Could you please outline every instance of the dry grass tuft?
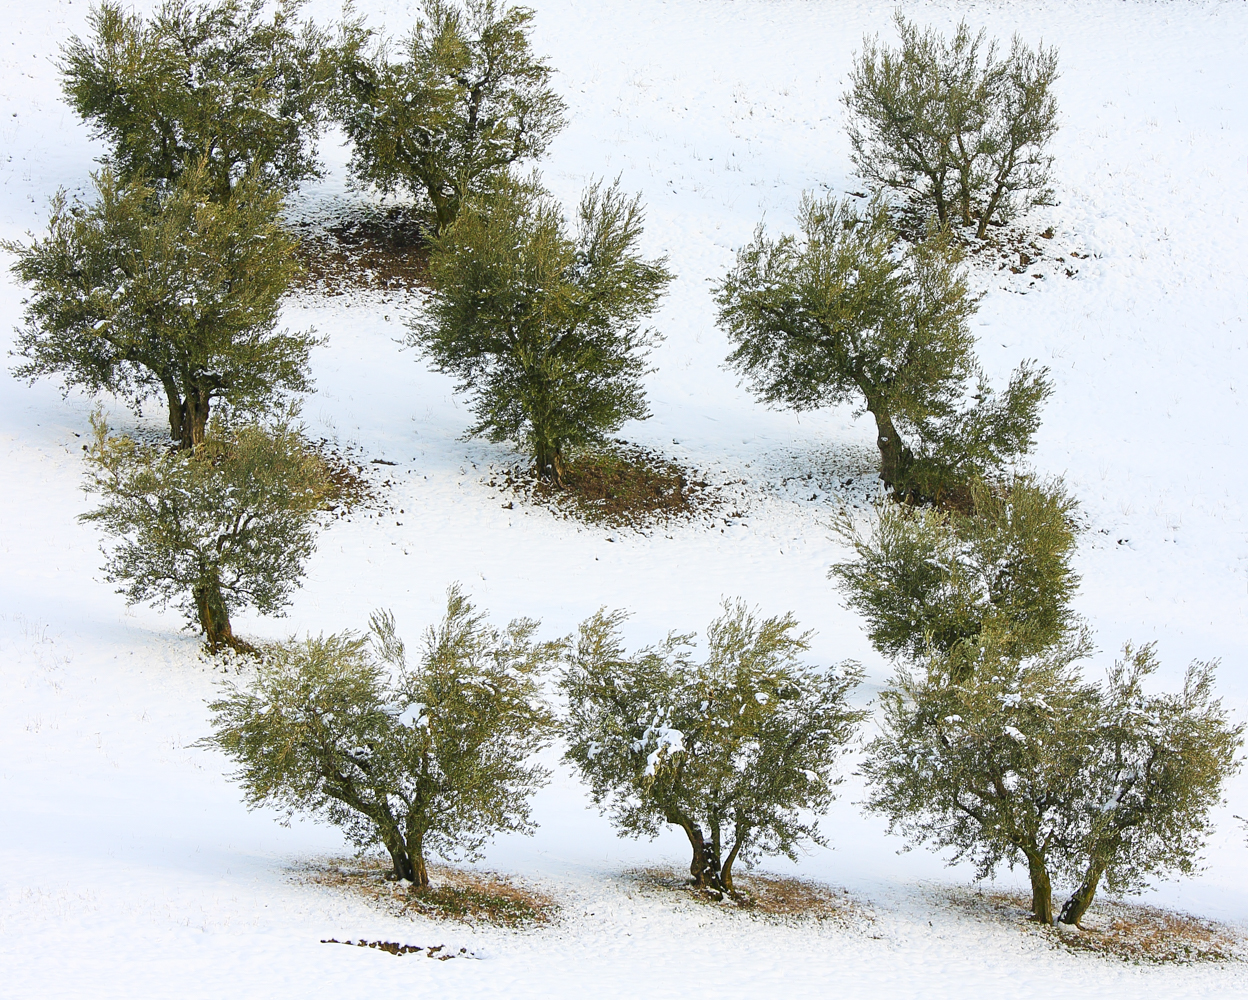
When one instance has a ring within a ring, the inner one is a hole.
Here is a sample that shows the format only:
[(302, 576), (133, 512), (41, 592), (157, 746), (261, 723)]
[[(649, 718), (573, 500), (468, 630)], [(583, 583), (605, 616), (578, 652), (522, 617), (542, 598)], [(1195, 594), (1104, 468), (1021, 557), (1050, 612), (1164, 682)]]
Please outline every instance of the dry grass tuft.
[(598, 525), (643, 530), (672, 521), (694, 519), (710, 512), (721, 502), (714, 487), (691, 471), (654, 450), (616, 440), (609, 448), (595, 452), (583, 451), (569, 456), (563, 489), (537, 479), (530, 466), (510, 467), (489, 481), (490, 486), (509, 493), (523, 501), (547, 508), (562, 515)]
[(300, 875), (313, 883), (352, 893), (396, 915), (426, 917), (438, 920), (454, 920), (473, 926), (481, 924), (510, 928), (520, 928), (551, 923), (560, 909), (554, 899), (501, 873), (480, 872), (438, 865), (429, 866), (431, 886), (422, 890), (408, 883), (391, 880), (389, 862), (381, 859), (364, 858), (347, 861), (330, 859), (313, 863), (301, 870)]
[(1083, 951), (1140, 963), (1178, 963), (1241, 961), (1248, 957), (1243, 936), (1232, 927), (1184, 913), (1169, 911), (1141, 904), (1108, 901), (1095, 903), (1082, 922), (1082, 929), (1058, 925), (1056, 933), (1062, 944), (1070, 950)]
[(874, 917), (845, 891), (809, 880), (758, 873), (734, 875), (734, 892), (726, 896), (695, 888), (687, 874), (664, 868), (647, 868), (628, 871), (625, 875), (646, 891), (670, 894), (702, 904), (729, 908), (762, 917), (784, 920), (831, 920), (847, 925), (873, 922)]
[(1043, 934), (1055, 945), (1076, 952), (1089, 952), (1103, 957), (1144, 964), (1181, 964), (1240, 961), (1248, 957), (1245, 939), (1236, 928), (1183, 913), (1165, 910), (1143, 904), (1097, 898), (1079, 928), (1058, 924), (1051, 928), (1041, 927), (1030, 921), (1031, 905), (1029, 896), (1002, 891), (968, 892), (956, 893), (952, 900), (958, 908), (980, 919), (988, 918)]

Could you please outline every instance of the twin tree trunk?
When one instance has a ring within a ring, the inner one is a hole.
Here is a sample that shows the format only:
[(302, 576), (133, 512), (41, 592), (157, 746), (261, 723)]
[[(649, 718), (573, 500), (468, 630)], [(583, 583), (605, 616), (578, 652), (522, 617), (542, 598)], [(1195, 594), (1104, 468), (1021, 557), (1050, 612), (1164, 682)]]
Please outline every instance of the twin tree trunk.
[(734, 889), (732, 869), (740, 848), (742, 838), (738, 837), (727, 858), (721, 862), (721, 852), (717, 837), (707, 841), (697, 822), (682, 817), (668, 821), (680, 826), (686, 833), (691, 845), (693, 853), (690, 869), (694, 886), (723, 893), (732, 893)]
[(190, 449), (204, 442), (210, 412), (211, 394), (207, 389), (192, 388), (184, 398), (178, 386), (170, 378), (163, 381), (168, 401), (171, 435), (181, 449)]
[(383, 843), (391, 857), (395, 878), (413, 883), (417, 888), (424, 889), (431, 886), (427, 867), (423, 854), (423, 847), (418, 837), (409, 835), (407, 843), (396, 830), (388, 833), (383, 829), (382, 837)]

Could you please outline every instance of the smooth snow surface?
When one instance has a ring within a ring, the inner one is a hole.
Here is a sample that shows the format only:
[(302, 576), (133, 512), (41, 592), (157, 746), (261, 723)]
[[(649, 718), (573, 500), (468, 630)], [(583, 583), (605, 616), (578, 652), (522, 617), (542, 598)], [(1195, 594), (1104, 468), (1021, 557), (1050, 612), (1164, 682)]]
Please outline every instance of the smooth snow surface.
[[(862, 790), (852, 775), (824, 824), (834, 848), (766, 866), (848, 887), (876, 916), (862, 927), (783, 927), (637, 895), (620, 873), (636, 864), (685, 863), (681, 837), (620, 841), (565, 770), (537, 800), (538, 836), (495, 841), (487, 865), (531, 878), (564, 902), (558, 927), (520, 934), (399, 920), (290, 876), (300, 861), (345, 851), (334, 829), (246, 812), (220, 755), (197, 748), (217, 679), (174, 613), (126, 607), (101, 576), (97, 533), (82, 523), (81, 444), (92, 402), (46, 381), (29, 388), (4, 374), (0, 399), (0, 994), (9, 997), (680, 997), (701, 997), (1248, 996), (1248, 976), (1238, 967), (1140, 968), (1063, 953), (950, 908), (946, 897), (972, 875), (921, 848), (906, 854), (854, 805)], [(865, 704), (889, 673), (824, 575), (843, 552), (826, 526), (841, 497), (860, 506), (871, 494), (872, 432), (846, 409), (796, 417), (762, 410), (719, 365), (727, 352), (707, 291), (762, 217), (774, 231), (788, 227), (803, 190), (854, 191), (840, 101), (851, 55), (867, 32), (892, 40), (892, 1), (537, 0), (536, 47), (556, 65), (572, 122), (541, 167), (547, 184), (570, 206), (590, 178), (618, 176), (649, 205), (645, 243), (680, 275), (655, 323), (665, 336), (649, 386), (654, 417), (623, 432), (725, 480), (745, 479), (742, 516), (643, 535), (587, 528), (508, 501), (486, 484), (490, 470), (515, 458), (504, 448), (460, 440), (470, 416), (450, 385), (394, 342), (416, 301), (300, 298), (287, 308), (288, 324), (328, 334), (304, 411), (310, 431), (390, 462), (392, 511), (330, 525), (286, 620), (242, 618), (236, 628), (260, 637), (364, 627), (370, 609), (390, 607), (409, 642), (439, 613), (446, 586), (457, 579), (496, 620), (532, 614), (561, 635), (601, 605), (631, 608), (630, 642), (706, 627), (722, 596), (739, 596), (818, 630), (814, 654), (822, 664), (855, 657), (869, 673), (856, 698)], [(909, 15), (947, 30), (963, 15), (1005, 41), (1013, 32), (1060, 47), (1058, 204), (1028, 217), (1032, 231), (1055, 226), (1054, 248), (1090, 253), (1074, 278), (976, 272), (986, 296), (975, 322), (983, 361), (998, 384), (1026, 356), (1050, 367), (1056, 385), (1033, 462), (1043, 472), (1065, 475), (1086, 512), (1078, 606), (1096, 629), (1103, 667), (1124, 640), (1158, 641), (1162, 685), (1175, 686), (1190, 658), (1222, 658), (1219, 686), (1238, 719), (1248, 718), (1248, 480), (1242, 446), (1248, 391), (1248, 68), (1248, 4), (1101, 0), (901, 4)], [(41, 230), (56, 187), (81, 188), (101, 149), (58, 97), (56, 46), (85, 25), (86, 2), (8, 3), (6, 45), (0, 40), (0, 237)], [(1248, 846), (1233, 813), (1248, 815), (1248, 776), (1233, 780), (1200, 878), (1163, 884), (1147, 899), (1227, 921), (1248, 921)], [(319, 944), (327, 936), (467, 947), (484, 960), (441, 962)], [(344, 197), (345, 149), (325, 140), (326, 180), (301, 194), (299, 211)], [(410, 24), (411, 4), (359, 3), (357, 8), (396, 33)], [(18, 323), (23, 292), (6, 273), (0, 281), (0, 331)], [(111, 405), (114, 424), (133, 428), (136, 418)], [(311, 12), (328, 21), (337, 5), (318, 2)]]

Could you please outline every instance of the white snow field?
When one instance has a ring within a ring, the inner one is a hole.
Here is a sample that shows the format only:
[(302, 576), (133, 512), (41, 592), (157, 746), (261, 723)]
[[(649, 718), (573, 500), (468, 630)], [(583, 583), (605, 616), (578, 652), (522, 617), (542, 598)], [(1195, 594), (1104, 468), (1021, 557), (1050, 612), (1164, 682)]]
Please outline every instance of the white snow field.
[[(1140, 967), (1052, 949), (1041, 936), (977, 919), (947, 901), (973, 874), (921, 848), (908, 853), (857, 805), (863, 789), (851, 773), (823, 825), (832, 847), (763, 866), (848, 888), (875, 916), (869, 923), (784, 926), (638, 893), (622, 873), (638, 864), (686, 864), (683, 837), (621, 841), (564, 768), (536, 800), (537, 836), (495, 840), (484, 866), (528, 879), (563, 902), (556, 926), (519, 933), (395, 918), (292, 876), (300, 862), (349, 851), (335, 829), (246, 811), (221, 755), (198, 748), (217, 680), (176, 612), (126, 606), (101, 577), (98, 534), (82, 523), (81, 442), (93, 401), (10, 377), (0, 383), (0, 995), (7, 997), (703, 997), (1248, 996), (1245, 966)], [(648, 383), (654, 417), (622, 432), (723, 480), (746, 479), (744, 517), (636, 534), (586, 527), (516, 504), (487, 485), (489, 470), (516, 459), (506, 448), (461, 439), (470, 417), (450, 385), (395, 342), (418, 301), (372, 297), (292, 300), (287, 322), (328, 335), (303, 412), (310, 431), (390, 462), (392, 512), (330, 524), (286, 619), (240, 618), (235, 628), (262, 639), (364, 626), (370, 609), (389, 606), (411, 639), (438, 615), (447, 584), (458, 579), (497, 621), (532, 614), (557, 636), (602, 605), (631, 608), (630, 642), (706, 627), (722, 596), (738, 596), (818, 630), (812, 655), (821, 663), (855, 657), (869, 674), (856, 699), (865, 705), (890, 673), (825, 575), (845, 550), (829, 536), (832, 511), (871, 494), (872, 429), (844, 408), (801, 417), (762, 410), (720, 365), (727, 352), (708, 291), (760, 220), (785, 229), (804, 190), (855, 191), (840, 101), (851, 57), (866, 32), (892, 39), (892, 0), (536, 0), (535, 46), (557, 66), (571, 121), (541, 166), (546, 182), (570, 207), (589, 178), (618, 176), (649, 205), (645, 244), (680, 274), (654, 324), (666, 336)], [(1032, 232), (1054, 226), (1053, 252), (1086, 251), (1075, 277), (976, 273), (985, 296), (975, 324), (983, 363), (998, 382), (1024, 357), (1049, 365), (1055, 383), (1033, 465), (1066, 478), (1086, 512), (1078, 606), (1097, 632), (1100, 671), (1124, 640), (1155, 641), (1165, 666), (1156, 684), (1173, 688), (1190, 659), (1222, 658), (1219, 687), (1237, 720), (1248, 718), (1248, 480), (1243, 449), (1248, 384), (1248, 3), (1128, 0), (982, 0), (976, 3), (902, 3), (907, 15), (948, 30), (959, 20), (1060, 47), (1062, 128), (1055, 142), (1058, 204), (1027, 217)], [(0, 237), (42, 230), (53, 191), (82, 187), (102, 150), (58, 96), (56, 46), (85, 27), (86, 0), (7, 1), (0, 50)], [(1145, 900), (1234, 923), (1248, 924), (1248, 845), (1235, 813), (1248, 816), (1248, 775), (1233, 779), (1199, 878), (1160, 884)], [(481, 961), (438, 961), (319, 943), (330, 936), (469, 948)], [(327, 177), (301, 194), (300, 211), (345, 198), (345, 149), (332, 134), (322, 143)], [(10, 345), (24, 294), (6, 270), (0, 281), (0, 340)], [(360, 2), (373, 24), (404, 32), (413, 4)], [(105, 400), (116, 426), (135, 427), (135, 416)], [(1002, 872), (996, 886), (1022, 886), (1021, 873)], [(328, 21), (337, 5), (317, 2), (308, 10)], [(154, 403), (142, 422), (159, 428), (163, 414)]]

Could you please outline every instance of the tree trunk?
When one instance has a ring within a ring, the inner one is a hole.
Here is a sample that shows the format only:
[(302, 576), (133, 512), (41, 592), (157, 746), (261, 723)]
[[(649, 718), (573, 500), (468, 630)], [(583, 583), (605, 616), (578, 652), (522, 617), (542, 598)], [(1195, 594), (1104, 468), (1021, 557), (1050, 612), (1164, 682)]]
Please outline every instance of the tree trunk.
[(1051, 884), (1049, 876), (1042, 857), (1035, 855), (1028, 855), (1029, 871), (1032, 889), (1033, 921), (1051, 926), (1054, 921)]
[(186, 429), (185, 412), (185, 406), (178, 388), (169, 378), (162, 381), (167, 396), (171, 437), (178, 443), (178, 447), (185, 449), (192, 446)]
[(211, 396), (209, 390), (193, 388), (184, 399), (177, 384), (171, 379), (163, 379), (162, 383), (168, 400), (170, 429), (172, 438), (176, 441), (180, 449), (189, 449), (203, 443), (210, 412)]
[(868, 409), (875, 419), (877, 426), (877, 444), (881, 458), (879, 477), (887, 486), (899, 494), (905, 492), (905, 482), (907, 474), (913, 462), (913, 453), (904, 443), (896, 429), (886, 408), (881, 404), (868, 400)]
[(978, 239), (986, 238), (987, 228), (1000, 200), (1002, 191), (999, 187), (990, 199), (979, 220), (976, 235)]
[(1013, 168), (1014, 152), (1012, 149), (1009, 154), (1009, 161), (1006, 166), (998, 169), (996, 176), (996, 182), (993, 192), (986, 205), (980, 218), (977, 233), (977, 237), (981, 239), (985, 237), (988, 225), (1005, 195), (1007, 179)]
[(1105, 867), (1098, 861), (1094, 859), (1089, 865), (1082, 883), (1063, 906), (1058, 919), (1065, 924), (1078, 926), (1083, 916), (1091, 905)]
[(685, 831), (692, 847), (693, 855), (690, 867), (693, 883), (696, 887), (713, 889), (722, 891), (723, 887), (720, 881), (720, 865), (712, 844), (707, 842), (699, 826), (690, 820), (679, 820), (679, 824)]
[(256, 648), (234, 636), (218, 580), (214, 573), (194, 585), (192, 592), (200, 624), (209, 650), (214, 654), (227, 647), (239, 652), (255, 654)]
[(424, 829), (418, 825), (414, 827), (410, 824), (408, 837), (409, 853), (413, 868), (411, 879), (419, 889), (429, 889), (430, 881), (423, 851), (423, 839)]
[(948, 204), (945, 194), (944, 176), (929, 175), (932, 182), (932, 195), (935, 203), (939, 225), (943, 229), (948, 226)]
[[(420, 885), (417, 876), (417, 868), (413, 863), (407, 851), (396, 838), (394, 843), (386, 842), (386, 846), (392, 860), (393, 874), (396, 880), (405, 880)], [(427, 875), (426, 873), (424, 885), (428, 885)], [(423, 863), (419, 866), (423, 869)]]
[(560, 488), (564, 488), (564, 479), (565, 467), (559, 446), (538, 439), (535, 449), (535, 461), (538, 477)]
[(720, 873), (720, 882), (726, 892), (730, 893), (734, 891), (732, 868), (745, 839), (741, 832), (737, 831), (734, 843), (722, 866)]
[(189, 428), (190, 447), (201, 445), (205, 439), (210, 410), (211, 398), (210, 393), (206, 390), (197, 388), (188, 393), (186, 401), (184, 428)]

